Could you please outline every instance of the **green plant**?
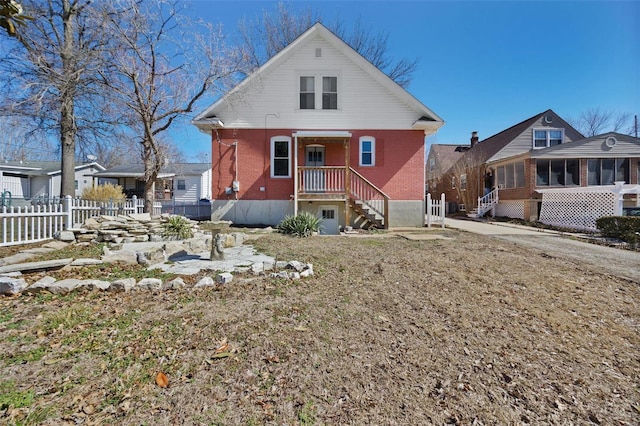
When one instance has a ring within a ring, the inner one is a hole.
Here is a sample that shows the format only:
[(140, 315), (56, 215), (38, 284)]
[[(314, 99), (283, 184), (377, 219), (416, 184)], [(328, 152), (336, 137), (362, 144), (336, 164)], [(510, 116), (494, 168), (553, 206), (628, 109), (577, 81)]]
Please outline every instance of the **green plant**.
[(278, 231), (285, 234), (294, 235), (298, 237), (308, 237), (319, 231), (322, 221), (320, 218), (307, 212), (302, 212), (295, 216), (287, 215), (277, 226)]
[(33, 403), (34, 397), (34, 391), (20, 391), (16, 390), (15, 382), (10, 381), (0, 383), (0, 410), (4, 410), (11, 407), (16, 408), (28, 407)]
[(121, 186), (108, 183), (105, 184), (91, 187), (87, 187), (82, 191), (81, 198), (88, 200), (101, 201), (122, 201), (126, 198)]
[(164, 224), (164, 230), (163, 235), (165, 238), (178, 239), (185, 239), (193, 237), (193, 232), (188, 220), (182, 216), (173, 215), (175, 216), (170, 216)]
[(631, 244), (637, 244), (640, 240), (640, 217), (632, 216), (607, 216), (596, 219), (596, 226), (605, 237), (617, 238)]

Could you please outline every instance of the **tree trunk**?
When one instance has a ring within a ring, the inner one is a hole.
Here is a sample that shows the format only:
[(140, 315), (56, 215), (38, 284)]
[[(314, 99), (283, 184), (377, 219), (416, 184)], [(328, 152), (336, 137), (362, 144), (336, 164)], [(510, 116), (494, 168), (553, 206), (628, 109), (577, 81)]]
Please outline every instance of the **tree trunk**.
[(158, 171), (158, 166), (156, 163), (152, 148), (152, 142), (145, 141), (143, 145), (143, 159), (145, 171), (144, 204), (144, 211), (153, 215), (153, 205), (155, 189), (155, 183), (157, 179)]
[(63, 72), (63, 78), (67, 80), (66, 84), (61, 93), (61, 121), (60, 125), (61, 133), (61, 178), (60, 197), (68, 195), (75, 197), (75, 141), (77, 130), (75, 123), (74, 112), (74, 101), (76, 78), (77, 73), (73, 66), (74, 56), (74, 32), (75, 20), (77, 12), (73, 8), (68, 0), (62, 1), (63, 9), (62, 17), (63, 19), (64, 37), (63, 44), (61, 51), (61, 56)]

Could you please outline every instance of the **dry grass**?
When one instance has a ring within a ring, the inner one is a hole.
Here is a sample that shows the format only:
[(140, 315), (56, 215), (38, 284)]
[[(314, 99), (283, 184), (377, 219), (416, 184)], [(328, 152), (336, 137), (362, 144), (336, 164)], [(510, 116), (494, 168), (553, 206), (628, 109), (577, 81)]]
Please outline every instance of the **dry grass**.
[[(296, 239), (274, 234), (256, 241), (255, 245), (282, 260), (294, 259), (314, 264), (315, 277), (297, 282), (262, 279), (238, 279), (215, 290), (180, 290), (175, 292), (24, 297), (0, 300), (1, 372), (0, 388), (8, 395), (0, 422), (30, 424), (359, 424), (640, 424), (640, 292), (636, 284), (598, 273), (582, 265), (498, 240), (450, 231), (453, 240), (409, 241), (398, 237)], [(170, 380), (167, 389), (156, 386), (155, 375), (162, 370)]]

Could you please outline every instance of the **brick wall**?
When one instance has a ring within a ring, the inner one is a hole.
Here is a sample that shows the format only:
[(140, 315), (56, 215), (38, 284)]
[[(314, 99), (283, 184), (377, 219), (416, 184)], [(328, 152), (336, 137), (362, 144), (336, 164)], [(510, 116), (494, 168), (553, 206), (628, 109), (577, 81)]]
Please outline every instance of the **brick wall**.
[[(237, 195), (238, 199), (251, 200), (289, 200), (293, 192), (293, 169), (291, 178), (271, 178), (270, 173), (270, 141), (273, 136), (291, 136), (294, 130), (290, 129), (253, 129), (243, 130), (225, 129), (218, 132), (222, 143), (218, 142), (214, 134), (212, 138), (212, 165), (213, 169), (212, 192), (214, 199), (234, 199), (236, 194), (226, 195), (225, 188), (230, 187), (235, 177), (236, 147), (232, 144), (237, 142), (238, 179), (240, 183), (240, 190)], [(350, 165), (395, 200), (424, 200), (424, 133), (420, 131), (377, 131), (359, 130), (352, 132), (350, 143)], [(372, 167), (359, 167), (359, 140), (360, 136), (372, 136), (376, 138), (376, 165)], [(342, 142), (317, 141), (325, 147), (325, 165), (330, 166), (344, 166), (345, 160)], [(304, 165), (304, 148), (299, 140), (298, 165)]]

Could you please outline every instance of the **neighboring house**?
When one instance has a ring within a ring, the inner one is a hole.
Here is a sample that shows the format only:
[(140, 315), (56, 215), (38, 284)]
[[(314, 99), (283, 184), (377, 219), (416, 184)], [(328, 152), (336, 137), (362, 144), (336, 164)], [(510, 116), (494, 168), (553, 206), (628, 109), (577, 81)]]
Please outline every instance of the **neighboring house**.
[(436, 132), (444, 123), (440, 118), (321, 24), (317, 23), (193, 120), (194, 124), (212, 137), (213, 193), (212, 219), (230, 220), (239, 224), (277, 224), (287, 215), (306, 211), (323, 218), (324, 233), (335, 233), (344, 226), (424, 226), (424, 137)]
[(461, 145), (431, 144), (429, 151), (425, 170), (426, 188), (426, 193), (431, 193), (432, 197), (439, 197), (443, 192), (447, 201), (447, 213), (454, 213), (465, 208), (465, 202), (462, 197), (465, 188), (466, 182), (462, 182), (462, 193), (460, 182), (456, 182), (455, 176), (447, 173), (458, 160), (463, 156), (466, 151), (470, 149), (470, 145)]
[[(175, 164), (168, 164), (162, 167), (155, 185), (155, 200), (170, 200), (182, 203), (188, 203), (197, 202), (202, 199), (211, 199), (211, 165), (207, 163), (179, 163)], [(128, 198), (134, 195), (140, 198), (144, 198), (144, 167), (141, 163), (114, 167), (95, 174), (94, 176), (100, 185), (107, 182), (120, 185)]]
[[(631, 194), (637, 191), (640, 157), (640, 139), (615, 133), (609, 133), (589, 138), (585, 138), (565, 121), (551, 110), (547, 110), (493, 136), (481, 142), (473, 139), (470, 148), (440, 179), (460, 179), (465, 175), (467, 198), (477, 209), (478, 216), (490, 211), (499, 216), (535, 220), (540, 220), (546, 223), (585, 229), (594, 229), (597, 217), (614, 214), (615, 182), (625, 182), (627, 186), (620, 186), (621, 191)], [(637, 196), (627, 196), (627, 205), (638, 205)]]
[[(0, 164), (0, 192), (9, 191), (13, 199), (25, 199), (59, 197), (61, 187), (61, 165), (59, 161), (5, 161)], [(93, 183), (93, 175), (106, 169), (95, 162), (75, 166), (75, 187), (77, 196), (87, 187), (91, 187)]]

